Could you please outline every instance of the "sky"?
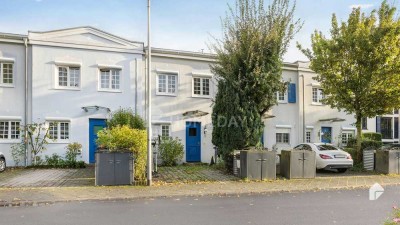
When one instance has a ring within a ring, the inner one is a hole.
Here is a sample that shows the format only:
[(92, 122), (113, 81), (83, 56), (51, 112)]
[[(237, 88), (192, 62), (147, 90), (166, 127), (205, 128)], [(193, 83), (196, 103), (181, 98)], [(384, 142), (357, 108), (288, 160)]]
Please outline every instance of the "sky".
[[(81, 26), (91, 26), (128, 39), (136, 41), (147, 42), (147, 0), (0, 0), (0, 32), (7, 33), (25, 34), (29, 31), (44, 31)], [(235, 0), (152, 0), (151, 12), (152, 16), (152, 46), (162, 48), (193, 51), (199, 51), (210, 52), (208, 45), (214, 41), (213, 37), (220, 38), (222, 33), (221, 24), (221, 18), (224, 18), (229, 4), (234, 6)], [(346, 20), (353, 7), (361, 7), (364, 12), (368, 13), (375, 8), (379, 7), (382, 1), (374, 0), (297, 0), (295, 17), (304, 21), (304, 25), (300, 32), (296, 35), (283, 59), (287, 62), (293, 62), (297, 60), (306, 60), (305, 56), (296, 48), (296, 42), (300, 43), (305, 47), (309, 47), (311, 33), (317, 29), (328, 35), (331, 23), (331, 17), (334, 12), (340, 20)], [(400, 8), (400, 0), (389, 0), (388, 2)], [(271, 0), (265, 0), (266, 5)]]

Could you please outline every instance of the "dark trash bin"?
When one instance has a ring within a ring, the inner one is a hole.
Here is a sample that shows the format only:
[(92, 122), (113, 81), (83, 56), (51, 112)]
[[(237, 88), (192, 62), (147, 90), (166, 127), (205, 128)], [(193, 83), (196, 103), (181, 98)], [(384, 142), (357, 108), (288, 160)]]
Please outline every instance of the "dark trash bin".
[(315, 178), (316, 174), (316, 155), (314, 151), (298, 150), (282, 150), (280, 158), (280, 174), (285, 177), (289, 179), (304, 178)]
[(96, 186), (102, 186), (125, 185), (129, 185), (133, 184), (134, 180), (134, 167), (133, 152), (118, 152), (102, 151), (98, 151), (95, 155), (96, 162), (95, 167), (95, 182)]
[(252, 150), (248, 151), (240, 151), (240, 178), (246, 178), (252, 180), (262, 180), (266, 179), (271, 180), (276, 179), (276, 152), (268, 151), (257, 151)]
[(380, 173), (387, 174), (399, 174), (400, 172), (400, 150), (377, 150), (376, 153), (376, 171)]

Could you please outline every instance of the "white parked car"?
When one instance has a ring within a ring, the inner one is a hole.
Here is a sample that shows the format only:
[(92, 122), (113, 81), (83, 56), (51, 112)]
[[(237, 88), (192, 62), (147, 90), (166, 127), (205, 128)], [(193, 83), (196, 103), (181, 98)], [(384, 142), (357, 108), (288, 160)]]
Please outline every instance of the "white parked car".
[(5, 171), (6, 167), (6, 161), (4, 156), (3, 153), (0, 152), (0, 172), (1, 172)]
[(316, 169), (337, 169), (339, 173), (344, 173), (348, 169), (353, 167), (353, 160), (350, 154), (333, 145), (324, 143), (301, 143), (293, 149), (304, 150), (308, 150), (316, 152)]

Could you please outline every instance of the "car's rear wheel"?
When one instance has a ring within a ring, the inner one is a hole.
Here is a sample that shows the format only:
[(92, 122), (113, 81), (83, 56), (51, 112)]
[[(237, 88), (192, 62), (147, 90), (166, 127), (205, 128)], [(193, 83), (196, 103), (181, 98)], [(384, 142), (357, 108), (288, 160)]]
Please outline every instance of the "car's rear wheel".
[(345, 173), (347, 170), (347, 168), (341, 168), (337, 169), (339, 173)]
[(6, 162), (4, 158), (0, 158), (0, 172), (1, 172), (5, 171), (6, 167)]

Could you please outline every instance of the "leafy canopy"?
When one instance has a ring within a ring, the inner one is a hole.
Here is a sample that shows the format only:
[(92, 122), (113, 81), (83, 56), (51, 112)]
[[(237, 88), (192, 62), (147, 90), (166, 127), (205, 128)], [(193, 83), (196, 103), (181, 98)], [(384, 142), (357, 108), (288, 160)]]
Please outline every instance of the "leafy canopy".
[(262, 116), (276, 104), (276, 92), (284, 91), (286, 86), (281, 77), (283, 64), (282, 57), (291, 41), (303, 24), (299, 20), (293, 21), (295, 4), (291, 5), (290, 0), (274, 0), (266, 9), (262, 0), (237, 0), (235, 8), (230, 7), (225, 20), (223, 20), (223, 38), (219, 40), (212, 46), (217, 55), (215, 64), (210, 67), (216, 77), (218, 84), (218, 90), (213, 108), (213, 142), (225, 155), (234, 150), (256, 145), (259, 141), (263, 130)]
[(335, 15), (332, 16), (332, 27), (329, 38), (325, 36), (319, 31), (315, 31), (311, 38), (313, 50), (301, 48), (303, 52), (311, 61), (310, 68), (317, 73), (316, 80), (320, 82), (325, 94), (324, 102), (333, 107), (363, 117), (372, 117), (386, 113), (400, 106), (400, 87), (399, 83), (400, 77), (400, 18), (395, 18), (396, 8), (390, 6), (384, 1), (378, 11), (374, 10), (368, 15), (362, 13), (360, 8), (353, 9), (347, 21), (339, 24)]

